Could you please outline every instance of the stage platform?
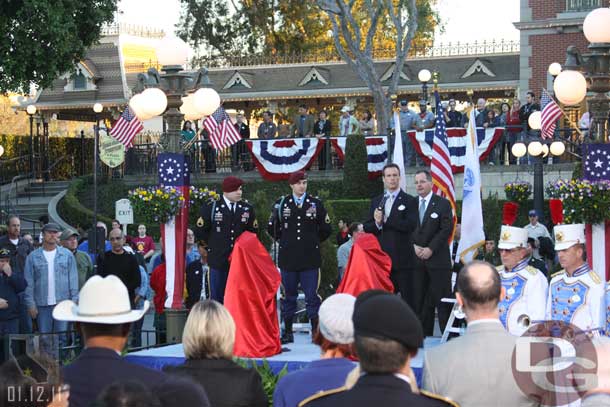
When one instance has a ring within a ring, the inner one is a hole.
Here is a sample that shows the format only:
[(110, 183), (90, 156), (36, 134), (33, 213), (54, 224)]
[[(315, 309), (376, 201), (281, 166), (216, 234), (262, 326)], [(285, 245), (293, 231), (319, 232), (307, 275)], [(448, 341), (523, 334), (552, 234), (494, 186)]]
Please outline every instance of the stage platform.
[[(315, 345), (311, 343), (310, 335), (303, 333), (295, 333), (295, 343), (283, 346), (290, 350), (268, 358), (266, 358), (272, 370), (277, 373), (286, 365), (288, 371), (294, 371), (302, 368), (312, 361), (320, 358), (320, 349)], [(127, 354), (125, 357), (128, 361), (155, 369), (161, 370), (164, 365), (175, 365), (182, 364), (185, 359), (182, 344), (176, 344)], [(431, 348), (440, 344), (440, 337), (429, 337), (425, 339), (424, 348), (419, 351), (416, 357), (412, 360), (411, 364), (419, 385), (421, 385), (421, 381), (423, 360), (423, 354), (427, 348)], [(254, 359), (258, 363), (262, 363), (262, 359)]]

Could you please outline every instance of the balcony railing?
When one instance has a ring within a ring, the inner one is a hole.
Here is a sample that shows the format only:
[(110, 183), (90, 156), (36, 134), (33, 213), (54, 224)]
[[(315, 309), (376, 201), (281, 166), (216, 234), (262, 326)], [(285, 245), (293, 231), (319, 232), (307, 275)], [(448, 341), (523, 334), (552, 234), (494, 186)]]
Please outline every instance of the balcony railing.
[(566, 12), (580, 12), (593, 10), (593, 9), (602, 7), (602, 0), (566, 0)]

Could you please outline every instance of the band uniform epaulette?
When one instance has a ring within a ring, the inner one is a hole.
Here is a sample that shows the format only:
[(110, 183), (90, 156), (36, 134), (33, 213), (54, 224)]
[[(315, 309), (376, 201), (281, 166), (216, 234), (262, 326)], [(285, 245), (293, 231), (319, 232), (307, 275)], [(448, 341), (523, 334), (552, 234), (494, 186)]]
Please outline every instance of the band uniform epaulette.
[(423, 390), (420, 389), (420, 393), (421, 395), (431, 399), (439, 400), (445, 402), (448, 406), (457, 407), (461, 407), (456, 402), (448, 398)]
[(314, 400), (331, 395), (343, 392), (348, 390), (349, 389), (345, 386), (341, 386), (341, 387), (336, 388), (318, 392), (319, 393), (314, 394), (303, 400), (298, 404), (298, 407), (301, 407)]
[(534, 267), (530, 265), (529, 264), (526, 268), (526, 269), (530, 274), (535, 275), (540, 271)]
[(500, 265), (495, 267), (497, 268), (496, 269), (498, 272), (502, 272), (504, 269), (504, 265)]
[(563, 269), (555, 273), (551, 274), (551, 276), (549, 277), (553, 278), (560, 275), (565, 273), (565, 270)]
[(598, 275), (595, 271), (591, 270), (589, 273), (589, 274), (591, 278), (596, 284), (600, 284), (601, 282), (601, 281)]

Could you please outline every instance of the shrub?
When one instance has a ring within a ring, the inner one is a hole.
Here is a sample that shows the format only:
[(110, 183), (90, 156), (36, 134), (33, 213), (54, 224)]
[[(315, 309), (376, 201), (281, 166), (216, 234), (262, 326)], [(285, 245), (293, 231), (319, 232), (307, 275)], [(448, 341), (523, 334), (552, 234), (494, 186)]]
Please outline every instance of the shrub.
[(367, 153), (364, 135), (350, 135), (346, 142), (344, 171), (343, 169), (344, 198), (369, 198), (377, 194), (381, 193), (381, 182), (378, 180), (370, 180), (367, 165)]

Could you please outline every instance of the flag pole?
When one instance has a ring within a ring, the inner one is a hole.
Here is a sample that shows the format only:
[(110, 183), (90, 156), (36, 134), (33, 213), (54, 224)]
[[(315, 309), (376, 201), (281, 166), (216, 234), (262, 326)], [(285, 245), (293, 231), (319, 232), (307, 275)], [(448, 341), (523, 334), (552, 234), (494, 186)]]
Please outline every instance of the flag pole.
[[(560, 103), (556, 103), (563, 115), (568, 121), (570, 126), (575, 129), (578, 133), (581, 139), (584, 138), (582, 132), (575, 122), (573, 122), (569, 115), (566, 114), (559, 104)], [(547, 93), (549, 96), (551, 95), (546, 88), (543, 87), (543, 91)], [(554, 96), (553, 94), (553, 99), (555, 100)]]

